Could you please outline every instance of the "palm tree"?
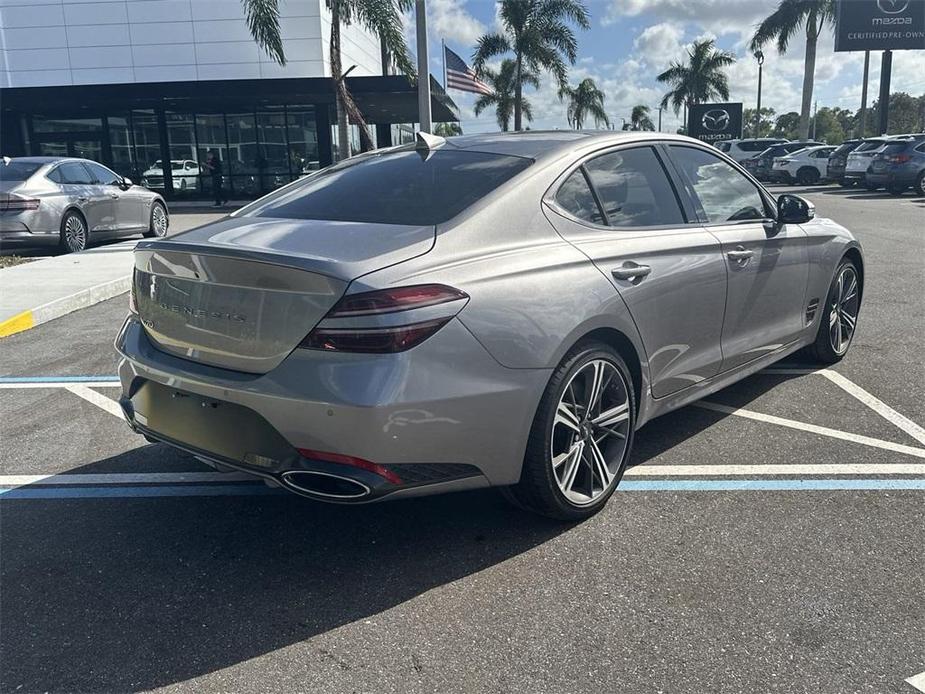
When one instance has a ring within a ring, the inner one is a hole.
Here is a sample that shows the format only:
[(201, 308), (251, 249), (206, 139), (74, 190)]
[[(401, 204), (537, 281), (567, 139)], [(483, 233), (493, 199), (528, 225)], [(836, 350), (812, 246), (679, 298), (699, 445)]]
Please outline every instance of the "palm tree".
[(835, 0), (781, 0), (776, 11), (766, 18), (758, 27), (750, 44), (751, 50), (756, 50), (772, 40), (776, 40), (779, 53), (785, 53), (792, 37), (802, 26), (805, 30), (806, 40), (802, 97), (799, 132), (803, 140), (809, 140), (810, 118), (814, 80), (817, 40), (822, 29), (826, 24), (833, 25), (835, 13)]
[(515, 69), (513, 113), (515, 131), (521, 130), (523, 105), (522, 89), (524, 82), (522, 76), (525, 71), (536, 73), (541, 69), (551, 71), (561, 88), (566, 86), (567, 64), (574, 64), (577, 57), (577, 41), (568, 21), (583, 29), (590, 28), (588, 11), (580, 0), (500, 0), (498, 13), (504, 32), (487, 34), (480, 38), (473, 59), (473, 66), (478, 74), (484, 74), (488, 59), (510, 53), (514, 53)]
[[(514, 111), (514, 107), (516, 91), (515, 86), (516, 62), (511, 59), (504, 59), (499, 70), (496, 72), (486, 67), (482, 71), (482, 79), (492, 87), (492, 93), (481, 95), (474, 104), (474, 112), (476, 116), (489, 107), (494, 106), (498, 124), (502, 131), (508, 131), (510, 127), (510, 121)], [(525, 69), (521, 74), (521, 82), (538, 88), (539, 84), (537, 75), (531, 71)], [(528, 121), (532, 121), (533, 116), (531, 106), (527, 99), (521, 97), (521, 107), (523, 115)]]
[(459, 123), (455, 122), (439, 122), (441, 123), (434, 123), (433, 134), (444, 137), (448, 137), (462, 135), (462, 129)]
[(569, 125), (577, 130), (581, 130), (587, 116), (593, 117), (596, 126), (600, 127), (601, 123), (609, 126), (609, 120), (604, 110), (603, 103), (606, 95), (599, 89), (591, 78), (584, 78), (575, 89), (568, 86), (560, 88), (559, 93), (560, 101), (567, 97), (569, 101), (567, 112), (567, 118)]
[(642, 131), (654, 131), (655, 127), (649, 115), (650, 111), (649, 107), (645, 105), (637, 105), (632, 108), (630, 122), (624, 123), (623, 130)]
[[(335, 100), (337, 111), (338, 143), (338, 160), (351, 156), (348, 141), (348, 119), (359, 126), (362, 150), (369, 150), (375, 147), (362, 115), (346, 86), (345, 78), (352, 68), (343, 72), (341, 60), (341, 26), (358, 23), (380, 38), (383, 46), (394, 59), (397, 67), (411, 78), (415, 78), (415, 70), (409, 55), (402, 28), (402, 14), (414, 7), (414, 0), (324, 0), (331, 14), (330, 53), (330, 72), (335, 85)], [(245, 10), (246, 23), (255, 41), (273, 60), (281, 65), (286, 64), (279, 22), (279, 0), (241, 0)]]
[(735, 62), (736, 58), (733, 54), (715, 49), (715, 41), (711, 39), (694, 42), (688, 51), (689, 61), (685, 64), (672, 61), (669, 69), (658, 75), (656, 79), (673, 87), (664, 97), (661, 103), (662, 108), (666, 108), (670, 103), (676, 116), (682, 107), (686, 109), (691, 105), (705, 102), (717, 97), (724, 99), (729, 99), (728, 79), (723, 70)]

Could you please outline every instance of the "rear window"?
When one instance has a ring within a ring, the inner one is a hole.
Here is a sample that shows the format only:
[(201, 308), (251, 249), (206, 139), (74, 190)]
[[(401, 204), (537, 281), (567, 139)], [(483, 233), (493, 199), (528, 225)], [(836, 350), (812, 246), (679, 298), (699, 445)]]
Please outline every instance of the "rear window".
[(415, 225), (433, 225), (449, 220), (528, 167), (534, 160), (521, 157), (447, 149), (420, 152), (410, 149), (359, 157), (331, 167), (309, 177), (299, 184), (269, 196), (244, 213), (248, 216)]
[(905, 151), (910, 146), (910, 142), (895, 142), (891, 143), (887, 143), (877, 154), (896, 154)]
[(739, 143), (738, 147), (743, 151), (754, 152), (760, 152), (767, 148), (769, 145), (776, 144), (772, 141), (764, 140), (754, 141), (750, 142), (746, 141)]
[(8, 163), (4, 163), (0, 164), (0, 181), (24, 181), (31, 177), (42, 165), (41, 163), (25, 162), (12, 160)]
[(859, 153), (877, 149), (883, 145), (885, 141), (881, 141), (868, 141), (863, 143), (854, 151)]

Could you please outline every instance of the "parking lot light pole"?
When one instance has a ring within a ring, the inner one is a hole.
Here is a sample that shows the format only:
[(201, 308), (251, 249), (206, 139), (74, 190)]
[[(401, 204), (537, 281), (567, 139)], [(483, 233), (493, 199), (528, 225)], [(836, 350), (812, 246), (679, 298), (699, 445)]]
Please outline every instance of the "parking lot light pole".
[(890, 85), (891, 81), (892, 51), (884, 49), (882, 57), (880, 76), (879, 111), (879, 129), (878, 134), (883, 135), (887, 134), (888, 130)]
[(754, 137), (758, 138), (761, 137), (760, 131), (761, 113), (762, 76), (764, 56), (762, 51), (759, 50), (755, 52), (755, 57), (757, 60), (759, 69), (758, 74), (758, 82), (757, 101), (756, 116), (755, 133)]
[(428, 133), (432, 132), (431, 103), (428, 61), (426, 17), (425, 0), (415, 0), (416, 22), (418, 89), (419, 131)]

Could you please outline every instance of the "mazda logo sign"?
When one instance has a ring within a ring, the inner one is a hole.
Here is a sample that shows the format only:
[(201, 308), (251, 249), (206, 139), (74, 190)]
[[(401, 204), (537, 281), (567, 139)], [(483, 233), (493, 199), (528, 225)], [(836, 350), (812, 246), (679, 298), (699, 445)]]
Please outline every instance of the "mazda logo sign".
[(909, 7), (909, 0), (877, 0), (877, 5), (882, 13), (892, 15), (904, 12)]
[(706, 112), (701, 119), (702, 126), (707, 130), (712, 132), (716, 132), (724, 130), (729, 127), (730, 119), (730, 115), (725, 109), (713, 109)]

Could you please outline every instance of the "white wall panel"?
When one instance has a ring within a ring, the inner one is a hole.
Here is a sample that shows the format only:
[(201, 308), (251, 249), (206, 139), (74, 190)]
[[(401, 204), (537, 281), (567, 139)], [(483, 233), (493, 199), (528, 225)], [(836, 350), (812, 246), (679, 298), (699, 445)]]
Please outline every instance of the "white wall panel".
[(105, 25), (66, 26), (67, 42), (68, 47), (111, 46), (127, 46), (131, 44), (130, 28), (128, 24), (109, 24)]
[(125, 3), (99, 2), (87, 2), (64, 5), (65, 23), (69, 26), (117, 24), (124, 24), (128, 22), (128, 17)]

